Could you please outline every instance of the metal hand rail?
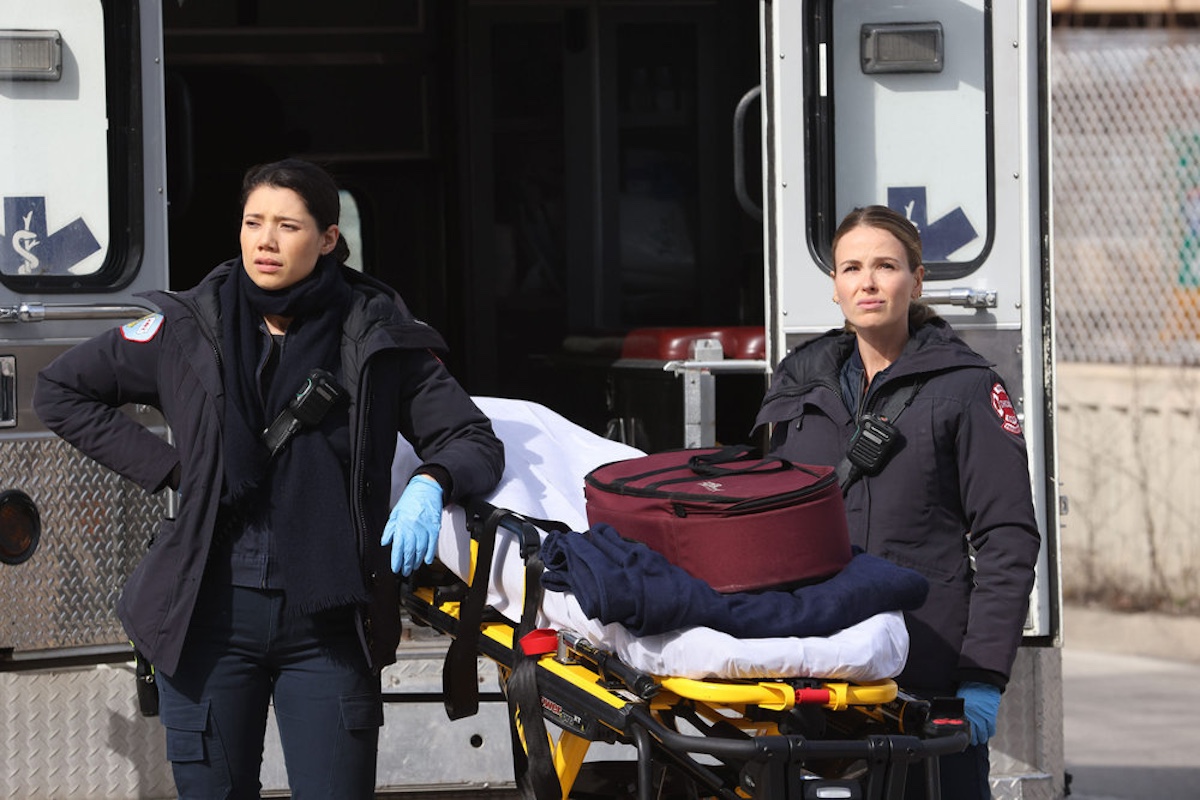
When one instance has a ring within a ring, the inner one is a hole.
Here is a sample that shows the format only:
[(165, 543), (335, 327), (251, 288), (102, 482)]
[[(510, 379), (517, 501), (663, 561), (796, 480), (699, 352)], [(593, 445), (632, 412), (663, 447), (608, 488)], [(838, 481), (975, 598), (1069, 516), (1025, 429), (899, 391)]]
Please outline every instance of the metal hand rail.
[(0, 323), (29, 322), (38, 322), (52, 320), (130, 319), (134, 319), (154, 312), (150, 308), (134, 305), (96, 304), (54, 304), (48, 305), (38, 302), (23, 302), (14, 306), (0, 307)]
[(922, 291), (921, 300), (930, 304), (941, 304), (981, 309), (997, 307), (997, 292), (993, 290), (988, 290), (968, 288), (953, 288), (949, 289), (927, 289)]

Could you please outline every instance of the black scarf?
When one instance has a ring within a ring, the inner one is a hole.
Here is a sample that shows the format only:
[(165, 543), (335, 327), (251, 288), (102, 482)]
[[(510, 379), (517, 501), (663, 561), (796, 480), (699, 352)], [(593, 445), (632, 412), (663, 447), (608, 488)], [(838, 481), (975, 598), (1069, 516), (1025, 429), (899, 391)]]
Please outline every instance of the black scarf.
[[(366, 594), (360, 568), (348, 496), (349, 418), (345, 405), (333, 408), (316, 428), (302, 430), (271, 460), (260, 434), (292, 398), (312, 368), (321, 367), (340, 378), (340, 351), (342, 324), (351, 300), (351, 290), (334, 259), (325, 255), (307, 278), (283, 290), (265, 291), (253, 283), (239, 259), (220, 290), (225, 388), (223, 505), (235, 520), (255, 520), (271, 532), (272, 550), (278, 554), (289, 613), (303, 614), (364, 601)], [(263, 316), (276, 315), (292, 318), (271, 383), (259, 392), (258, 373), (263, 356)]]

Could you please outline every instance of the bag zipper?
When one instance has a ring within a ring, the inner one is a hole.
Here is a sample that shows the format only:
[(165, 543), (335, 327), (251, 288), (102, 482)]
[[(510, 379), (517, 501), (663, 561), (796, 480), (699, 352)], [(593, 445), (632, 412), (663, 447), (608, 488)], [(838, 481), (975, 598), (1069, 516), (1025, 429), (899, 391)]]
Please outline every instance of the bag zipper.
[[(593, 487), (622, 496), (638, 497), (664, 500), (674, 505), (690, 502), (707, 505), (726, 506), (726, 512), (735, 514), (750, 513), (788, 505), (824, 491), (831, 485), (837, 485), (836, 472), (830, 472), (809, 486), (764, 498), (720, 497), (710, 494), (697, 494), (681, 492), (665, 492), (657, 489), (636, 487), (613, 483), (607, 484), (588, 476), (585, 481)], [(688, 476), (672, 482), (695, 479)], [(681, 513), (676, 509), (677, 516), (687, 516)], [(651, 474), (663, 471), (655, 470)], [(810, 470), (803, 470), (814, 475)]]

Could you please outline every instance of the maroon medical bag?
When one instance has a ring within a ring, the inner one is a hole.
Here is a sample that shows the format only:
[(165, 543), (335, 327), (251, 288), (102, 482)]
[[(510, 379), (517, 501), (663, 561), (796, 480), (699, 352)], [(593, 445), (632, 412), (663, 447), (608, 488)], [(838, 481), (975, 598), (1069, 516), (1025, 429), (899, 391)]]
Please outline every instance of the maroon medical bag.
[(839, 572), (852, 557), (843, 500), (834, 469), (754, 456), (745, 446), (668, 451), (606, 464), (591, 471), (584, 480), (588, 524), (608, 523), (624, 538), (640, 541), (664, 555), (672, 563), (721, 592), (747, 591), (817, 581)]

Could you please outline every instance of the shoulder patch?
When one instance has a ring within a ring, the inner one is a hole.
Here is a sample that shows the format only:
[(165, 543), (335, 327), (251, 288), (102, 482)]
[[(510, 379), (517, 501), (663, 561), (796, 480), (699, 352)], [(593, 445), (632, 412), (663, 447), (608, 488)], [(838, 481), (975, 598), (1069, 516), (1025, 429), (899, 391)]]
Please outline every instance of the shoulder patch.
[(164, 321), (162, 313), (153, 313), (134, 321), (121, 326), (121, 335), (128, 341), (143, 343), (151, 341), (160, 329)]
[(991, 388), (990, 397), (992, 406), (995, 412), (1000, 419), (1002, 428), (1011, 434), (1018, 435), (1023, 432), (1014, 406), (1009, 397), (1005, 388), (1000, 382), (996, 382)]

